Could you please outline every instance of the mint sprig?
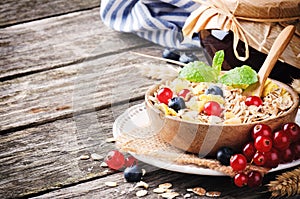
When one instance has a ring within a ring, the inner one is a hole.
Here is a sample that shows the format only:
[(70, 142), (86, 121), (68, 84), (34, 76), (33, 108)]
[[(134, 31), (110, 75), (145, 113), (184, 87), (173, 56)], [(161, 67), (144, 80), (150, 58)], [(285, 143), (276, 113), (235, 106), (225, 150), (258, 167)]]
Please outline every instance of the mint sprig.
[(212, 67), (203, 62), (199, 61), (191, 62), (183, 67), (179, 73), (179, 78), (185, 79), (192, 82), (218, 82), (232, 87), (246, 89), (250, 85), (255, 83), (258, 81), (258, 77), (256, 71), (251, 68), (250, 66), (244, 65), (240, 67), (236, 67), (228, 71), (223, 75), (220, 74), (224, 60), (225, 54), (223, 50), (221, 50), (216, 52), (213, 58)]

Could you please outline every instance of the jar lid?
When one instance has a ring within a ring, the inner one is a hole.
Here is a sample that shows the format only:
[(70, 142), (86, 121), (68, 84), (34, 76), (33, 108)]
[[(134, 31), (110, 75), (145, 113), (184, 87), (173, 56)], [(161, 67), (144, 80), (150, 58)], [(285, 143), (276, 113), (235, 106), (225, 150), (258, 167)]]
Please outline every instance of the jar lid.
[[(283, 30), (285, 26), (293, 24), (296, 28), (295, 34), (288, 46), (280, 57), (281, 60), (300, 69), (300, 0), (217, 0), (193, 0), (200, 4), (199, 8), (193, 12), (191, 14), (186, 21), (183, 30), (183, 35), (191, 37), (194, 33), (198, 33), (202, 30), (207, 29), (218, 29), (227, 31), (231, 30), (234, 35), (233, 47), (235, 55), (239, 60), (244, 61), (249, 58), (249, 46), (250, 46), (261, 52), (267, 54), (279, 33)], [(242, 40), (245, 44), (245, 56), (240, 56), (237, 51), (237, 45), (239, 40)]]

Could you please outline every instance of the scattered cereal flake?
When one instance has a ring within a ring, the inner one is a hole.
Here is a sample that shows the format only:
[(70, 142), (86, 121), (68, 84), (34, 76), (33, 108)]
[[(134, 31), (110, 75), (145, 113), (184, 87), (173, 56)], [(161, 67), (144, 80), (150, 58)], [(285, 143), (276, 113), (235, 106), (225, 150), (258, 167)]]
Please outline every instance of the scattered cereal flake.
[(191, 190), (191, 191), (196, 194), (200, 196), (205, 196), (206, 192), (206, 190), (204, 188), (200, 187), (196, 187)]
[(88, 155), (82, 155), (78, 158), (80, 158), (80, 160), (87, 160), (91, 157)]
[(142, 176), (145, 176), (146, 172), (146, 170), (145, 169), (141, 169), (142, 171)]
[(108, 138), (104, 141), (107, 143), (112, 143), (116, 142), (116, 140), (113, 136), (112, 138)]
[(161, 184), (157, 187), (161, 188), (168, 189), (172, 187), (172, 184), (170, 183), (165, 183)]
[(105, 168), (109, 167), (108, 166), (106, 162), (102, 162), (100, 165), (100, 167)]
[(147, 195), (148, 193), (148, 191), (146, 190), (140, 190), (136, 192), (136, 196), (138, 197), (142, 197)]
[(208, 191), (210, 192), (206, 192), (206, 196), (211, 197), (219, 197), (221, 194), (221, 192), (217, 191)]
[(184, 198), (190, 198), (191, 196), (192, 195), (188, 193), (184, 195)]
[(110, 187), (114, 187), (118, 186), (116, 182), (108, 181), (109, 182), (105, 182), (105, 185)]
[(160, 195), (164, 198), (171, 199), (172, 199), (180, 195), (179, 193), (175, 192), (167, 192)]
[(138, 182), (135, 186), (135, 188), (140, 187), (144, 187), (146, 189), (150, 188), (148, 187), (150, 186), (146, 183), (147, 182), (142, 181)]
[(162, 193), (166, 192), (167, 189), (158, 187), (159, 188), (156, 188), (152, 191), (155, 193)]
[(98, 161), (104, 158), (104, 157), (98, 154), (94, 153), (90, 155), (92, 156), (91, 157), (94, 161)]

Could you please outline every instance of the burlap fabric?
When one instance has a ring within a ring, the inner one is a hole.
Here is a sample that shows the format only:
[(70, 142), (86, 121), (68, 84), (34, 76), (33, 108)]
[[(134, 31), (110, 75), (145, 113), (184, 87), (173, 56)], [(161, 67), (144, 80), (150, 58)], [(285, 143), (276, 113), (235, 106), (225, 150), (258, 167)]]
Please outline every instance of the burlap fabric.
[[(249, 58), (249, 46), (250, 46), (263, 53), (267, 54), (277, 36), (283, 29), (287, 25), (292, 24), (296, 26), (296, 31), (291, 41), (281, 57), (281, 60), (300, 69), (300, 0), (218, 0), (193, 0), (202, 5), (190, 15), (183, 28), (183, 34), (190, 37), (194, 34), (206, 29), (218, 29), (227, 31), (231, 30), (234, 34), (233, 46), (235, 55), (239, 60), (244, 61)], [(236, 49), (239, 39), (245, 43), (245, 56), (239, 55)]]

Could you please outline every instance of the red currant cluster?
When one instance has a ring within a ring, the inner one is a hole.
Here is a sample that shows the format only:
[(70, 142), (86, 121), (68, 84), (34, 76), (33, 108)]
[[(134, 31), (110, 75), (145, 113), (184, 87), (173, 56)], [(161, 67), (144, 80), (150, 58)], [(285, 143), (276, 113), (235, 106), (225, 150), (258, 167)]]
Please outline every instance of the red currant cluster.
[(110, 151), (106, 156), (104, 160), (106, 164), (107, 164), (109, 168), (116, 170), (120, 170), (127, 167), (130, 167), (137, 164), (137, 159), (136, 159), (132, 156), (125, 157), (121, 152), (117, 150), (112, 150), (114, 151)]
[(238, 172), (234, 178), (235, 184), (240, 187), (247, 185), (251, 187), (257, 186), (261, 184), (262, 179), (262, 175), (256, 171), (251, 171), (249, 174), (243, 173), (248, 163), (253, 163), (258, 166), (261, 166), (269, 168), (273, 168), (277, 167), (281, 163), (287, 163), (291, 162), (300, 158), (300, 130), (299, 126), (295, 123), (290, 122), (283, 125), (282, 128), (274, 132), (273, 133), (271, 129), (268, 125), (262, 124), (258, 124), (254, 126), (251, 132), (252, 140), (246, 144), (243, 148), (243, 153), (231, 156), (230, 161), (230, 165), (234, 171)]
[(127, 182), (136, 182), (140, 181), (143, 175), (142, 169), (138, 166), (138, 162), (137, 159), (130, 155), (126, 157), (120, 152), (117, 150), (113, 150), (108, 153), (104, 160), (110, 169), (119, 170), (124, 169), (124, 177)]

